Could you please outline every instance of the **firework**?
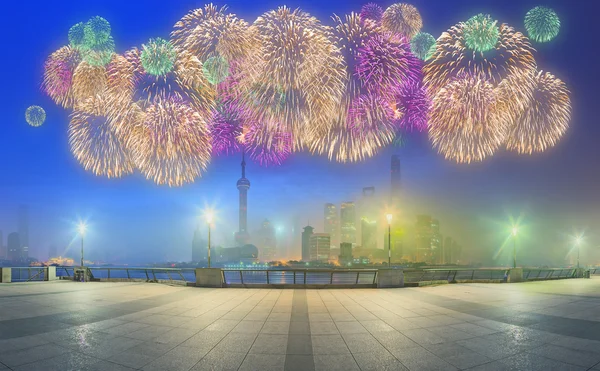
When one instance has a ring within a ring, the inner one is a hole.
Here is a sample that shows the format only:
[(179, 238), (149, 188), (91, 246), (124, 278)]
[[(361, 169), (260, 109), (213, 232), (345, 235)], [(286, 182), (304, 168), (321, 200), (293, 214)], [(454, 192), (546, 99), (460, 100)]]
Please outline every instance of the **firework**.
[(203, 72), (209, 82), (214, 85), (222, 82), (226, 79), (229, 74), (229, 65), (228, 61), (224, 58), (220, 56), (210, 56), (203, 64)]
[(423, 131), (427, 129), (429, 112), (432, 104), (431, 100), (422, 84), (413, 83), (407, 84), (400, 90), (396, 96), (396, 106), (399, 113), (394, 114), (398, 119), (397, 126), (406, 131)]
[(387, 8), (383, 14), (382, 23), (383, 28), (387, 31), (401, 34), (410, 39), (416, 35), (422, 29), (422, 19), (420, 13), (413, 5), (402, 3), (396, 3)]
[(506, 113), (514, 119), (520, 115), (527, 106), (532, 97), (533, 83), (532, 75), (537, 68), (532, 52), (532, 48), (528, 38), (508, 25), (502, 24), (499, 28), (499, 38), (494, 49), (487, 53), (473, 52), (466, 47), (464, 36), (465, 23), (460, 23), (442, 34), (437, 41), (436, 51), (423, 69), (425, 85), (429, 95), (434, 99), (438, 92), (453, 79), (462, 74), (468, 74), (481, 77), (499, 89), (505, 96), (507, 102)]
[(482, 161), (485, 157), (490, 156), (505, 142), (509, 126), (510, 118), (506, 113), (506, 103), (490, 81), (475, 75), (462, 75), (452, 80), (447, 86), (440, 90), (433, 102), (429, 124), (429, 136), (433, 146), (446, 158), (461, 163), (466, 163)]
[[(280, 123), (286, 126), (284, 131), (292, 133), (295, 149), (303, 148), (305, 140), (309, 140), (317, 128), (329, 125), (334, 115), (345, 86), (345, 74), (343, 60), (338, 48), (330, 41), (328, 31), (317, 19), (298, 9), (293, 11), (284, 6), (276, 10), (268, 12), (259, 17), (251, 27), (256, 33), (259, 46), (244, 63), (244, 75), (240, 83), (243, 90), (249, 92), (258, 87), (258, 94), (252, 93), (250, 98), (259, 102), (257, 108), (263, 122)], [(282, 109), (272, 109), (279, 105), (274, 104), (282, 95), (277, 92), (283, 91), (285, 100)]]
[(525, 17), (525, 27), (531, 39), (537, 42), (547, 42), (553, 39), (558, 35), (560, 27), (560, 20), (555, 11), (549, 8), (541, 6), (538, 6), (528, 11)]
[(76, 103), (85, 101), (89, 98), (93, 98), (102, 95), (106, 86), (107, 80), (106, 69), (101, 66), (93, 66), (83, 60), (77, 67), (74, 72), (73, 79), (73, 94)]
[(92, 48), (80, 48), (81, 53), (83, 60), (84, 60), (91, 65), (96, 66), (104, 66), (109, 63), (114, 53), (115, 46), (114, 41), (111, 36), (104, 42), (96, 45)]
[(248, 152), (251, 159), (263, 166), (281, 165), (290, 154), (293, 146), (291, 134), (287, 132), (280, 126), (273, 130), (268, 129), (266, 126), (254, 124), (249, 127), (243, 137), (244, 150)]
[(25, 117), (26, 121), (30, 126), (37, 127), (41, 126), (44, 122), (46, 118), (46, 114), (44, 109), (39, 106), (34, 105), (27, 108), (25, 113)]
[(181, 50), (187, 50), (203, 61), (214, 55), (223, 56), (227, 61), (241, 60), (245, 58), (255, 45), (256, 39), (252, 32), (249, 32), (249, 26), (247, 22), (237, 18), (235, 14), (227, 14), (227, 7), (218, 8), (210, 3), (203, 8), (192, 11), (175, 24), (171, 39), (175, 46)]
[(477, 52), (484, 52), (495, 48), (499, 37), (499, 30), (497, 25), (497, 21), (491, 19), (491, 15), (478, 14), (468, 20), (465, 24), (463, 31), (463, 35), (466, 47)]
[(94, 16), (85, 24), (84, 31), (84, 36), (83, 40), (84, 44), (91, 48), (97, 45), (101, 45), (105, 43), (109, 40), (111, 29), (110, 23), (105, 19), (99, 16)]
[(390, 97), (405, 84), (412, 83), (417, 83), (422, 79), (421, 70), (422, 63), (411, 53), (409, 45), (403, 37), (390, 33), (378, 34), (370, 38), (360, 50), (359, 48), (358, 57), (357, 74), (369, 91)]
[(119, 139), (113, 126), (107, 117), (108, 109), (108, 102), (102, 98), (89, 99), (79, 105), (71, 116), (68, 132), (71, 151), (79, 163), (87, 170), (98, 176), (105, 176), (109, 178), (117, 178), (131, 173), (135, 170), (129, 154)]
[(411, 39), (410, 45), (412, 53), (416, 56), (423, 60), (428, 60), (432, 55), (435, 51), (436, 45), (436, 41), (434, 37), (429, 33), (419, 32)]
[(227, 101), (218, 105), (214, 110), (208, 124), (212, 140), (212, 146), (213, 154), (222, 154), (220, 153), (230, 154), (240, 150), (240, 138), (244, 127), (249, 126), (251, 118), (245, 106), (238, 102), (234, 101)]
[(510, 130), (507, 142), (507, 148), (522, 154), (530, 154), (534, 152), (541, 152), (555, 145), (568, 129), (571, 113), (571, 105), (568, 90), (564, 82), (547, 72), (541, 71), (535, 75), (534, 98), (514, 126)]
[(140, 59), (145, 72), (151, 75), (160, 76), (166, 75), (169, 72), (171, 72), (175, 63), (176, 53), (174, 46), (168, 41), (161, 38), (154, 39), (150, 39), (147, 44), (143, 44)]
[(384, 11), (382, 7), (375, 3), (368, 3), (361, 7), (360, 17), (360, 21), (364, 22), (368, 20), (373, 22), (378, 25), (380, 24), (383, 16)]
[(53, 99), (55, 103), (67, 108), (71, 108), (74, 102), (74, 98), (72, 88), (74, 72), (81, 60), (79, 52), (75, 49), (69, 46), (65, 46), (52, 53), (46, 61), (44, 68), (44, 74), (42, 87), (46, 94)]
[(159, 184), (166, 184), (170, 186), (180, 186), (185, 183), (192, 182), (206, 171), (210, 159), (211, 147), (210, 139), (206, 123), (202, 116), (189, 104), (178, 98), (157, 99), (146, 107), (144, 111), (143, 119), (138, 128), (132, 130), (131, 139), (132, 147), (131, 154), (136, 167), (148, 178)]
[(69, 42), (71, 46), (72, 47), (76, 48), (80, 46), (84, 43), (84, 33), (85, 25), (83, 22), (79, 22), (71, 27), (68, 33), (68, 36)]

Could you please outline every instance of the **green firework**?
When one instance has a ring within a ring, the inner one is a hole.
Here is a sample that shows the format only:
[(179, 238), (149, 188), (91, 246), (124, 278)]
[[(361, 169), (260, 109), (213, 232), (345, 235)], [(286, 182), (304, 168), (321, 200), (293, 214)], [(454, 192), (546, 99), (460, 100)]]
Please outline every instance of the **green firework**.
[(111, 35), (105, 43), (98, 44), (91, 48), (84, 47), (80, 48), (82, 57), (85, 61), (91, 65), (96, 66), (104, 66), (109, 63), (114, 53), (115, 48), (115, 44)]
[(110, 23), (105, 19), (99, 16), (94, 16), (87, 22), (84, 28), (84, 40), (85, 44), (89, 47), (93, 47), (97, 45), (101, 45), (105, 43), (109, 40), (111, 29)]
[(174, 46), (167, 40), (160, 38), (153, 39), (150, 39), (148, 43), (143, 45), (141, 56), (141, 62), (145, 71), (151, 75), (162, 76), (166, 74), (172, 70), (176, 59), (176, 54)]
[(85, 24), (81, 22), (79, 22), (71, 27), (69, 30), (68, 34), (68, 38), (71, 46), (77, 48), (83, 44), (84, 40), (84, 32)]
[(208, 81), (212, 84), (217, 84), (222, 82), (226, 79), (229, 74), (229, 63), (224, 57), (220, 56), (211, 56), (204, 62), (203, 67), (203, 72)]
[(28, 107), (25, 113), (25, 117), (28, 124), (34, 127), (38, 127), (42, 125), (46, 119), (46, 115), (45, 111), (42, 107), (33, 105), (33, 106)]
[(555, 11), (549, 8), (541, 6), (538, 6), (528, 11), (525, 17), (525, 27), (531, 39), (537, 42), (548, 42), (558, 35), (560, 27), (560, 20)]
[(423, 60), (427, 60), (432, 56), (435, 51), (436, 47), (436, 40), (430, 33), (418, 32), (412, 39), (410, 44), (412, 53), (416, 56)]
[(477, 52), (484, 52), (495, 48), (499, 38), (499, 29), (497, 25), (497, 21), (493, 20), (490, 15), (479, 14), (474, 16), (467, 21), (464, 26), (464, 36), (466, 47)]

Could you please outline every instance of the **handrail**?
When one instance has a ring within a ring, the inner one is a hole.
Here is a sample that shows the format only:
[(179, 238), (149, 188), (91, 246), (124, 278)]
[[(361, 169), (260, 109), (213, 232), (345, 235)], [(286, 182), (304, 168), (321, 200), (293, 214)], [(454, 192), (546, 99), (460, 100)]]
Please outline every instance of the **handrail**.
[(227, 286), (236, 285), (301, 285), (334, 286), (338, 285), (364, 287), (376, 286), (378, 269), (280, 269), (222, 269), (223, 284)]

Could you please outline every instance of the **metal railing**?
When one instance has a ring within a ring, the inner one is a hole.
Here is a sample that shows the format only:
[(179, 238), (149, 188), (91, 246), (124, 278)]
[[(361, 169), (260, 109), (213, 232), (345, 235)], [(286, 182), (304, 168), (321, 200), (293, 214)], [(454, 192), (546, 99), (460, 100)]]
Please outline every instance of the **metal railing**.
[(255, 269), (243, 270), (237, 270), (227, 269), (222, 271), (223, 283), (226, 286), (276, 285), (321, 285), (364, 287), (372, 287), (376, 286), (377, 280), (377, 269), (289, 269), (253, 270)]
[[(159, 282), (171, 281), (184, 282), (196, 282), (195, 268), (143, 268), (99, 267), (88, 267), (88, 273), (92, 280), (107, 281), (123, 281), (127, 280), (132, 281)], [(65, 279), (72, 279), (75, 267), (62, 267), (57, 267), (56, 276)]]
[(427, 269), (404, 269), (404, 282), (407, 283), (432, 282), (437, 281), (446, 281), (450, 283), (455, 282), (499, 282), (504, 281), (507, 269), (503, 268), (459, 268), (449, 269), (429, 268)]
[(577, 274), (577, 270), (573, 268), (523, 268), (523, 279), (531, 281), (540, 280), (565, 279), (568, 278), (576, 278)]
[(12, 282), (18, 282), (41, 281), (45, 281), (48, 274), (48, 270), (47, 267), (11, 267), (11, 278)]

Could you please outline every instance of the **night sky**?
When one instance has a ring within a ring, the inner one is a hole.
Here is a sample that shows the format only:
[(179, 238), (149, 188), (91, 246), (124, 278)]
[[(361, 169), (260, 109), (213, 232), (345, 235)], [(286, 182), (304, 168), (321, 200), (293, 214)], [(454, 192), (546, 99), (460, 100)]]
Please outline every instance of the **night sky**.
[[(406, 148), (385, 148), (378, 156), (358, 164), (339, 164), (306, 153), (294, 154), (283, 166), (266, 168), (250, 162), (246, 173), (252, 184), (249, 194), (250, 232), (266, 217), (289, 234), (293, 225), (309, 222), (320, 232), (323, 227), (323, 203), (358, 200), (362, 187), (375, 186), (379, 195), (388, 197), (390, 156), (398, 152), (402, 161), (403, 190), (406, 201), (402, 219), (412, 223), (417, 213), (429, 213), (440, 218), (442, 233), (458, 240), (472, 261), (487, 264), (507, 264), (509, 252), (496, 254), (507, 236), (510, 216), (523, 218), (519, 254), (525, 264), (557, 264), (568, 252), (570, 234), (584, 230), (587, 236), (582, 256), (589, 250), (600, 251), (599, 226), (600, 147), (596, 144), (600, 135), (598, 94), (599, 78), (595, 48), (597, 27), (590, 17), (595, 14), (594, 1), (413, 0), (424, 20), (423, 30), (436, 36), (456, 23), (483, 11), (523, 32), (524, 13), (538, 4), (553, 7), (562, 20), (559, 37), (547, 44), (534, 44), (539, 69), (548, 70), (564, 81), (572, 92), (573, 115), (570, 129), (557, 146), (540, 155), (520, 156), (502, 151), (480, 164), (458, 165), (444, 160), (430, 147), (425, 133), (408, 136)], [(88, 220), (87, 257), (124, 264), (171, 260), (190, 260), (193, 231), (205, 206), (213, 206), (217, 212), (216, 243), (225, 244), (237, 228), (237, 191), (235, 184), (240, 175), (240, 156), (214, 157), (206, 174), (194, 183), (178, 188), (159, 187), (138, 174), (117, 180), (101, 179), (83, 170), (70, 153), (67, 136), (68, 112), (54, 104), (40, 89), (44, 61), (51, 52), (68, 43), (67, 32), (72, 25), (99, 14), (110, 22), (118, 53), (142, 44), (152, 37), (168, 37), (173, 25), (190, 10), (205, 5), (198, 1), (117, 0), (95, 1), (13, 1), (1, 11), (2, 43), (2, 111), (0, 141), (0, 229), (6, 234), (17, 230), (17, 206), (27, 204), (30, 212), (30, 255), (46, 259), (49, 245), (55, 244), (60, 252), (78, 259), (78, 239), (72, 252), (67, 249), (76, 237), (75, 222), (80, 218)], [(228, 1), (230, 11), (251, 22), (260, 14), (281, 5), (303, 8), (329, 25), (331, 15), (359, 11), (364, 2), (353, 0), (266, 2), (236, 1)], [(47, 120), (41, 128), (27, 126), (23, 113), (32, 103), (46, 108)], [(393, 2), (377, 2), (385, 8)]]

